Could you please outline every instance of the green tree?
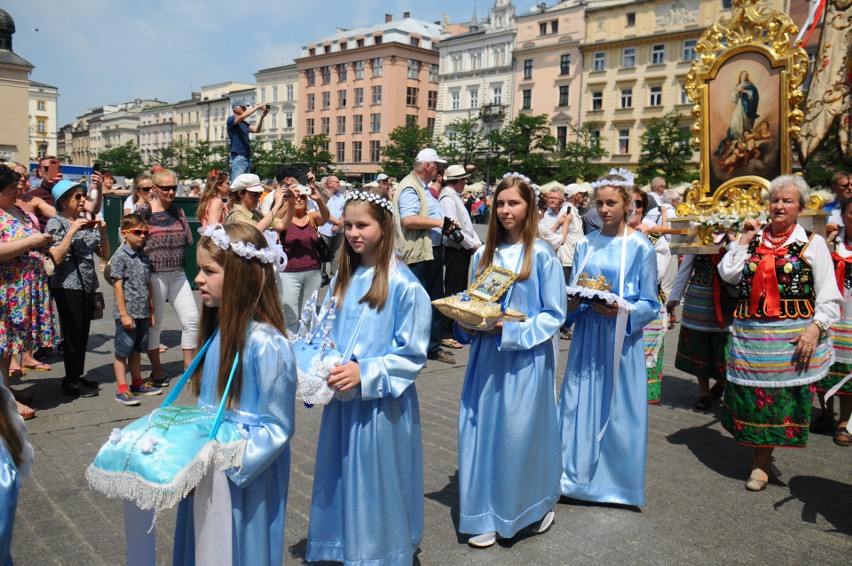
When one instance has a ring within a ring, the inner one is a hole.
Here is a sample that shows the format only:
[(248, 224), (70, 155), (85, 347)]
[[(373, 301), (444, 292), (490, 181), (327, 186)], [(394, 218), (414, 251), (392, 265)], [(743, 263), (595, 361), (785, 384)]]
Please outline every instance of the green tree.
[(439, 155), (444, 156), (451, 164), (476, 165), (481, 153), (484, 149), (485, 139), (481, 133), (481, 128), (478, 118), (469, 114), (467, 118), (456, 120), (448, 125), (445, 136), (449, 134), (451, 138), (449, 142), (440, 146)]
[(591, 121), (577, 128), (572, 122), (568, 125), (573, 135), (574, 139), (567, 142), (560, 155), (560, 160), (558, 164), (557, 177), (560, 182), (573, 181), (579, 178), (586, 179), (596, 178), (607, 172), (608, 166), (601, 164), (599, 160), (608, 157), (609, 153), (603, 148), (600, 138), (595, 136), (592, 132), (600, 132), (603, 123)]
[(845, 153), (839, 137), (840, 118), (834, 120), (826, 135), (815, 151), (810, 154), (803, 164), (803, 175), (811, 187), (822, 187), (830, 190), (830, 180), (832, 175), (839, 171), (852, 171), (852, 154)]
[(221, 170), (228, 168), (225, 152), (226, 146), (222, 145), (213, 145), (210, 141), (204, 140), (191, 145), (186, 148), (185, 172), (187, 177), (196, 178), (206, 178), (207, 174), (213, 169)]
[(685, 118), (678, 111), (673, 111), (660, 118), (653, 118), (648, 124), (640, 139), (641, 149), (638, 167), (638, 176), (648, 183), (654, 176), (664, 176), (669, 184), (674, 184), (695, 179), (694, 167), (691, 163), (693, 152), (690, 143), (690, 133), (680, 125)]
[[(556, 150), (556, 138), (550, 133), (549, 118), (546, 114), (531, 116), (521, 114), (495, 135), (493, 140), (501, 153), (495, 161), (498, 166), (504, 165), (505, 169), (518, 172), (527, 176), (537, 183), (542, 184), (554, 178), (554, 167), (548, 155)], [(496, 163), (492, 163), (492, 172)]]
[(431, 144), (431, 133), (428, 128), (420, 127), (415, 123), (407, 123), (406, 125), (395, 128), (389, 135), (389, 142), (381, 149), (381, 153), (384, 158), (381, 163), (383, 172), (392, 177), (400, 178), (404, 177), (413, 170), (414, 162), (418, 152)]
[(133, 177), (144, 169), (144, 165), (143, 160), (140, 152), (135, 142), (131, 140), (122, 145), (102, 151), (98, 154), (97, 161), (101, 164), (103, 169), (107, 169), (114, 175), (129, 177)]
[(327, 134), (317, 134), (319, 135), (306, 136), (303, 140), (297, 151), (298, 160), (302, 162), (308, 163), (312, 171), (317, 179), (330, 174), (334, 171), (335, 164), (332, 155), (328, 150), (330, 139)]
[(149, 169), (156, 165), (160, 165), (167, 168), (172, 169), (178, 164), (179, 152), (180, 148), (175, 144), (173, 143), (166, 146), (159, 148), (152, 153), (146, 165)]
[(277, 170), (281, 165), (299, 161), (299, 149), (290, 141), (281, 139), (273, 140), (270, 149), (265, 149), (262, 142), (255, 144), (254, 142), (260, 140), (253, 140), (252, 147), (252, 163), (256, 166), (258, 175), (263, 179), (274, 177)]

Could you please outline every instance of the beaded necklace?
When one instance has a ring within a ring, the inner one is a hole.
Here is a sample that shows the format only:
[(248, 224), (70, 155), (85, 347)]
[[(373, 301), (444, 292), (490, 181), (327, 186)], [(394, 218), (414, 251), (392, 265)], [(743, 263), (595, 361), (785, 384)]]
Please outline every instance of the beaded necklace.
[(763, 232), (763, 241), (768, 245), (766, 246), (773, 249), (778, 247), (784, 243), (790, 236), (793, 232), (797, 224), (792, 224), (789, 228), (779, 235), (769, 235), (772, 230), (771, 226)]

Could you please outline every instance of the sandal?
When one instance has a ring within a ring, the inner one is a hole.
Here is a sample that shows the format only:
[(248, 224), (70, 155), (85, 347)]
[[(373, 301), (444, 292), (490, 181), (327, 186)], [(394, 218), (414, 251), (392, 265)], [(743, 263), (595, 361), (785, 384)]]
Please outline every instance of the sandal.
[(23, 377), (27, 374), (26, 373), (22, 368), (17, 368), (19, 369), (10, 369), (9, 372), (9, 377), (19, 378)]
[(52, 368), (50, 364), (35, 361), (37, 362), (34, 364), (24, 364), (22, 368), (31, 369), (35, 371), (46, 372), (52, 371)]
[(454, 339), (452, 338), (446, 338), (441, 340), (441, 346), (453, 349), (459, 349), (463, 348), (463, 345)]
[(852, 446), (852, 434), (849, 433), (847, 429), (847, 423), (841, 423), (838, 428), (835, 432), (833, 439), (834, 443), (839, 446)]
[(713, 402), (713, 398), (709, 395), (704, 395), (699, 398), (695, 403), (694, 408), (701, 411), (706, 411), (712, 408)]
[(30, 420), (36, 417), (36, 410), (22, 403), (18, 402), (17, 407), (19, 414), (24, 421)]

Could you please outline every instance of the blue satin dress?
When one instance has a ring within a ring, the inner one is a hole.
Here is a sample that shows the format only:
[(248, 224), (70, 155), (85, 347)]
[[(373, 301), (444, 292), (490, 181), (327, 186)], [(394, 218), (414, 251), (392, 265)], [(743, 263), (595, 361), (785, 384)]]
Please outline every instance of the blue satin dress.
[[(507, 306), (526, 314), (524, 322), (504, 322), (502, 334), (477, 333), (474, 337), (460, 402), (458, 443), (460, 507), (459, 532), (473, 535), (494, 531), (504, 538), (510, 538), (523, 528), (542, 518), (558, 502), (561, 465), (555, 399), (555, 356), (551, 338), (562, 327), (566, 314), (565, 282), (561, 263), (545, 243), (537, 239), (534, 248), (533, 268), (528, 279), (514, 283)], [(520, 267), (523, 245), (500, 245), (493, 264), (517, 272)], [(471, 266), (471, 279), (483, 252), (482, 248), (474, 254)]]
[[(637, 308), (629, 314), (617, 380), (613, 380), (616, 318), (597, 314), (587, 302), (567, 316), (575, 325), (559, 405), (559, 424), (562, 436), (562, 457), (564, 469), (561, 482), (562, 495), (580, 500), (640, 506), (645, 502), (644, 492), (647, 442), (647, 383), (642, 329), (657, 317), (660, 309), (657, 293), (657, 270), (655, 249), (648, 239), (637, 232), (627, 238), (624, 290), (623, 298)], [(604, 275), (617, 294), (623, 237), (599, 236), (583, 271), (594, 277)], [(594, 231), (579, 241), (575, 254), (575, 267), (582, 264), (599, 232)], [(609, 417), (609, 423), (601, 440), (596, 439)]]
[(13, 563), (11, 553), (12, 537), (19, 491), (20, 487), (20, 474), (5, 443), (0, 438), (0, 563), (4, 566), (12, 566)]
[[(283, 560), (285, 514), (290, 468), (290, 443), (295, 427), (296, 366), (289, 340), (269, 325), (254, 323), (244, 350), (242, 388), (238, 409), (225, 411), (223, 418), (242, 426), (249, 436), (241, 467), (228, 470), (232, 510), (233, 564), (280, 565)], [(195, 554), (192, 497), (188, 497), (179, 504), (175, 536), (174, 564), (195, 564)], [(215, 411), (220, 401), (217, 385), (221, 335), (217, 334), (210, 346), (204, 364), (199, 404)]]
[[(387, 303), (381, 312), (369, 308), (357, 339), (353, 357), (360, 365), (361, 397), (348, 402), (333, 401), (324, 408), (318, 442), (306, 555), (307, 561), (335, 561), (350, 565), (391, 565), (410, 566), (423, 535), (424, 507), (422, 445), (419, 406), (414, 381), (426, 361), (432, 307), (427, 292), (404, 264), (398, 262), (389, 276)], [(344, 351), (364, 308), (358, 301), (370, 289), (375, 269), (359, 267), (355, 272), (333, 325), (332, 333), (340, 350)]]

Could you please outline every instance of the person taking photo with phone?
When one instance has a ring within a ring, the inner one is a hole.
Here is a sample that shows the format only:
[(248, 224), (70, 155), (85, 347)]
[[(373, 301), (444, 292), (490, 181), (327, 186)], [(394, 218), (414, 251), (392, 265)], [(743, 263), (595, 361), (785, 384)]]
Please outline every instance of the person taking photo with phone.
[[(269, 104), (258, 104), (248, 109), (242, 100), (236, 100), (232, 104), (233, 114), (227, 120), (226, 127), (230, 145), (230, 178), (235, 180), (238, 175), (250, 172), (250, 166), (251, 150), (249, 133), (258, 133), (262, 130), (263, 120), (269, 112), (270, 108)], [(250, 116), (259, 110), (263, 110), (256, 123), (252, 125), (245, 121)]]

